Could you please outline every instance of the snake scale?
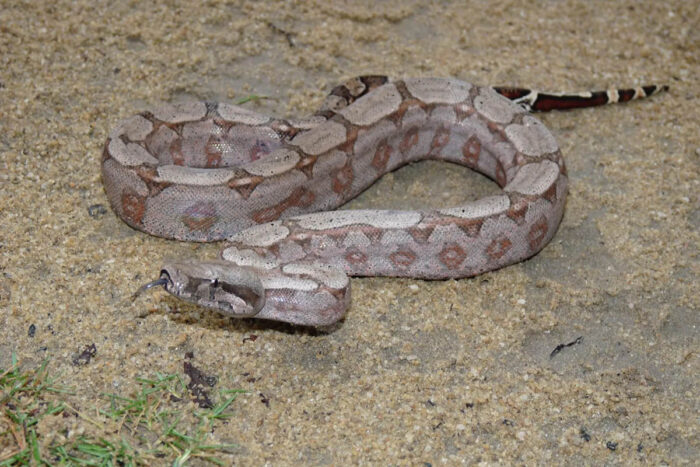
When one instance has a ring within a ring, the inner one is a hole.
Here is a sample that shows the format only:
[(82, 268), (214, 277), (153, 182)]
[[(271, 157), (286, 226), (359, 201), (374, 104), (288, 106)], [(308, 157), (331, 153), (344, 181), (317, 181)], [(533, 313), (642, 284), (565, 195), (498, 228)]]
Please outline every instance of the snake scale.
[[(159, 279), (143, 287), (161, 286), (175, 296), (235, 317), (253, 317), (316, 326), (332, 324), (344, 316), (350, 301), (350, 276), (386, 276), (437, 279), (469, 277), (519, 262), (539, 252), (554, 235), (562, 218), (567, 190), (567, 173), (557, 142), (549, 130), (529, 112), (591, 106), (646, 97), (666, 88), (656, 86), (578, 94), (543, 94), (525, 89), (480, 87), (456, 79), (420, 78), (393, 80), (383, 76), (361, 76), (334, 88), (316, 115), (300, 120), (274, 119), (231, 104), (202, 102), (169, 105), (125, 119), (110, 133), (103, 150), (102, 171), (106, 193), (115, 212), (132, 227), (157, 236), (186, 241), (228, 240), (220, 259), (208, 261), (175, 260), (164, 265)], [(464, 165), (494, 179), (503, 192), (455, 207), (427, 211), (362, 210), (331, 211), (359, 194), (381, 176), (405, 164), (426, 158)]]

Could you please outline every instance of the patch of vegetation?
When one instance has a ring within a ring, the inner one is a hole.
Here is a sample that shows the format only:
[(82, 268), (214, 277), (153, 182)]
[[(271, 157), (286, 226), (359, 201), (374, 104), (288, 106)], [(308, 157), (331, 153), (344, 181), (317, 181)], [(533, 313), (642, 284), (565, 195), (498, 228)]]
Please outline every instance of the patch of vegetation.
[(257, 102), (264, 99), (270, 99), (270, 97), (261, 95), (251, 94), (236, 101), (236, 105), (242, 105), (249, 102)]
[(48, 374), (48, 360), (35, 369), (23, 369), (13, 354), (10, 369), (0, 369), (0, 466), (29, 465), (81, 465), (98, 466), (163, 464), (170, 461), (174, 467), (186, 465), (187, 461), (194, 458), (218, 464), (224, 464), (216, 455), (232, 452), (236, 445), (212, 443), (208, 441), (217, 424), (232, 416), (228, 409), (242, 390), (220, 390), (218, 401), (210, 408), (189, 410), (192, 396), (180, 375), (174, 374), (167, 375), (157, 374), (151, 378), (136, 378), (140, 388), (135, 395), (104, 394), (105, 406), (96, 410), (93, 417), (74, 409), (65, 399), (72, 391), (56, 384), (56, 379)]

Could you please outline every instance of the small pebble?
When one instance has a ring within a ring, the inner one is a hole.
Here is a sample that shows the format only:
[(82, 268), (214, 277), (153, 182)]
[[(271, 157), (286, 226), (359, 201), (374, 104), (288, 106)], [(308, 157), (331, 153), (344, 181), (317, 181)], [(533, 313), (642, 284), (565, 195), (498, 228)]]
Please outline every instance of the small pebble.
[(104, 205), (100, 204), (93, 204), (86, 209), (88, 209), (88, 213), (91, 217), (96, 219), (107, 213), (107, 209)]

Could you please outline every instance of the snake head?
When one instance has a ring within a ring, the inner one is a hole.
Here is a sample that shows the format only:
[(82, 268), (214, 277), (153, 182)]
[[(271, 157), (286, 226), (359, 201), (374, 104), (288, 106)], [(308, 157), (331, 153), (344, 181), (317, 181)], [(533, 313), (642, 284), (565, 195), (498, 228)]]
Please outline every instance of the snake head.
[(214, 309), (225, 315), (242, 318), (255, 316), (263, 307), (265, 303), (265, 290), (258, 276), (251, 270), (222, 261), (212, 261), (208, 262), (178, 262), (166, 263), (162, 268), (160, 278), (142, 287), (140, 291), (156, 286), (162, 285), (167, 292), (178, 298), (209, 308)]

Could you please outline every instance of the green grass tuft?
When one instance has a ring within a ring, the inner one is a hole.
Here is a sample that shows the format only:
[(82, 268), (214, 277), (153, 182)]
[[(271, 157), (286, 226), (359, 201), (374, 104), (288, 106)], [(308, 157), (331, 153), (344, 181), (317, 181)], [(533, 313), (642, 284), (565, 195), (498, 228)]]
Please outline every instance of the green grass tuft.
[[(187, 386), (179, 374), (157, 374), (151, 378), (137, 378), (138, 390), (131, 396), (104, 394), (103, 407), (96, 409), (96, 417), (90, 417), (73, 408), (61, 398), (72, 393), (67, 388), (57, 385), (54, 377), (48, 375), (48, 359), (35, 369), (23, 369), (13, 353), (10, 369), (0, 369), (0, 467), (20, 465), (82, 465), (89, 466), (142, 465), (163, 464), (169, 460), (173, 466), (182, 466), (194, 458), (220, 465), (225, 463), (215, 456), (231, 452), (237, 445), (210, 443), (210, 435), (218, 423), (232, 417), (228, 410), (242, 390), (222, 390), (219, 394), (219, 401), (212, 409), (193, 410)], [(44, 418), (59, 415), (66, 420), (66, 428), (55, 430), (64, 435), (60, 440), (43, 438), (38, 426)], [(77, 415), (88, 428), (76, 436), (69, 435), (70, 425)]]
[(251, 94), (236, 101), (236, 105), (242, 105), (249, 102), (256, 102), (265, 99), (270, 99), (270, 97), (266, 96)]

